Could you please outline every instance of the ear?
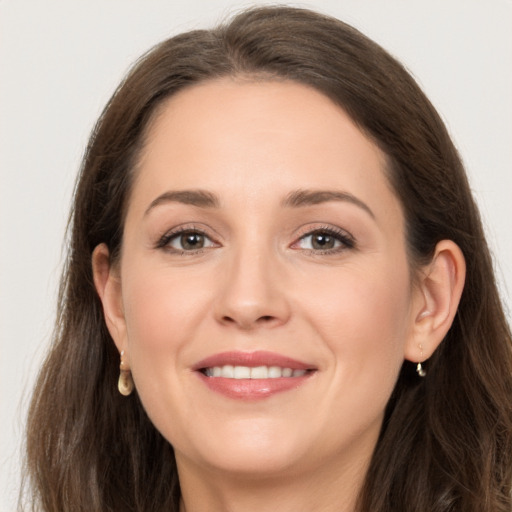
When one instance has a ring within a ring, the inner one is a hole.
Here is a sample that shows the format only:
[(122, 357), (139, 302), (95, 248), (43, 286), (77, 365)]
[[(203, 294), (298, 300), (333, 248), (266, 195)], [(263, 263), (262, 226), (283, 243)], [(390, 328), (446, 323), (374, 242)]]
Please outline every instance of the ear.
[(415, 363), (424, 361), (432, 355), (444, 338), (453, 322), (464, 286), (466, 265), (464, 257), (459, 247), (452, 240), (443, 240), (437, 244), (431, 263), (420, 270), (417, 284), (413, 294), (411, 323), (412, 329), (405, 348), (405, 358)]
[(125, 350), (125, 355), (123, 360), (128, 369), (127, 345), (126, 326), (122, 301), (121, 282), (118, 267), (111, 264), (109, 250), (106, 244), (100, 244), (94, 249), (91, 260), (93, 273), (93, 277), (96, 290), (102, 303), (105, 321), (110, 334), (120, 353)]

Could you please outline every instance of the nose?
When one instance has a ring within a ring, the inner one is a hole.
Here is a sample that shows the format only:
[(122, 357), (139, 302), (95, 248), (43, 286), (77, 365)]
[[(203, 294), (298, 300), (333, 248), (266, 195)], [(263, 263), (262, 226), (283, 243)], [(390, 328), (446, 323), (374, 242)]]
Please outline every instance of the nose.
[(288, 289), (285, 274), (279, 267), (277, 256), (271, 254), (270, 250), (263, 248), (259, 251), (251, 250), (241, 251), (232, 257), (226, 264), (226, 270), (220, 278), (222, 282), (219, 288), (219, 294), (216, 301), (215, 314), (217, 321), (225, 325), (231, 325), (244, 330), (251, 330), (264, 327), (271, 328), (286, 324), (290, 317), (290, 304), (288, 298)]

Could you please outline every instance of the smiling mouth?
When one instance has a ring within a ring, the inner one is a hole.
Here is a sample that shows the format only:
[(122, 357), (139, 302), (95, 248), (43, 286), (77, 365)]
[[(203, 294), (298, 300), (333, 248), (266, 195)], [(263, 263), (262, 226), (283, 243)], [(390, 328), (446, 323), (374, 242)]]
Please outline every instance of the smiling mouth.
[(192, 368), (203, 383), (212, 391), (220, 394), (231, 399), (240, 399), (244, 401), (249, 401), (265, 399), (280, 393), (300, 388), (307, 382), (311, 381), (310, 377), (318, 372), (318, 368), (308, 363), (275, 353), (264, 351), (249, 352), (239, 351), (232, 351), (218, 354), (208, 357), (199, 362)]
[(300, 369), (294, 369), (286, 367), (272, 366), (262, 366), (250, 367), (246, 366), (222, 365), (199, 369), (207, 377), (218, 378), (220, 377), (230, 379), (265, 379), (288, 378), (293, 378), (302, 377), (314, 370)]

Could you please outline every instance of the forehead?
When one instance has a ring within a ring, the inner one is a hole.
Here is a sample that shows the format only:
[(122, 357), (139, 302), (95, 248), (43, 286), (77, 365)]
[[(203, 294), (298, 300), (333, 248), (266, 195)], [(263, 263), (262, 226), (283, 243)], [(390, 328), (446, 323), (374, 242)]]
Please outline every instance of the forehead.
[[(284, 152), (290, 148), (296, 153), (305, 153), (315, 148), (324, 149), (324, 153), (317, 153), (316, 158), (329, 155), (325, 150), (329, 145), (331, 151), (356, 144), (354, 148), (363, 152), (371, 152), (378, 158), (383, 159), (383, 155), (371, 141), (362, 134), (342, 108), (335, 104), (326, 96), (315, 89), (293, 81), (252, 81), (234, 78), (224, 78), (201, 83), (181, 90), (161, 105), (147, 130), (146, 149), (163, 149), (163, 145), (167, 146), (170, 152), (179, 148), (209, 150), (219, 157), (225, 150), (233, 159), (238, 144), (243, 143), (244, 147), (252, 142), (253, 153), (262, 152), (258, 143), (264, 143), (267, 149), (277, 145)], [(299, 140), (308, 144), (298, 146)]]
[[(139, 162), (134, 192), (138, 196), (144, 195), (149, 201), (167, 188), (178, 189), (205, 188), (226, 197), (266, 197), (287, 193), (290, 188), (340, 188), (361, 196), (364, 201), (397, 202), (385, 176), (386, 157), (374, 143), (363, 134), (344, 111), (323, 94), (307, 86), (289, 81), (275, 81), (253, 82), (226, 78), (207, 82), (184, 89), (163, 103), (147, 131), (146, 140)], [(383, 204), (384, 209), (391, 206)]]

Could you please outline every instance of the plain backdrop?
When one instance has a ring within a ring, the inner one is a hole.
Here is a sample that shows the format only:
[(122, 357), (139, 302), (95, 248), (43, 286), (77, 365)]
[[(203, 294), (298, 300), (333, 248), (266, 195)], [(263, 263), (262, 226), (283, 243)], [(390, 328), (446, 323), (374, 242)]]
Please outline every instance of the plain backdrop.
[[(76, 173), (87, 138), (97, 116), (130, 64), (152, 45), (180, 31), (210, 26), (244, 6), (271, 2), (240, 3), (229, 0), (0, 0), (0, 443), (0, 512), (15, 510), (22, 457), (21, 445), (28, 398), (50, 337), (55, 312), (54, 305), (64, 250), (64, 231)], [(462, 155), (487, 228), (505, 304), (510, 309), (512, 280), (512, 0), (320, 0), (290, 4), (314, 8), (348, 21), (370, 36), (406, 64), (442, 115)]]

